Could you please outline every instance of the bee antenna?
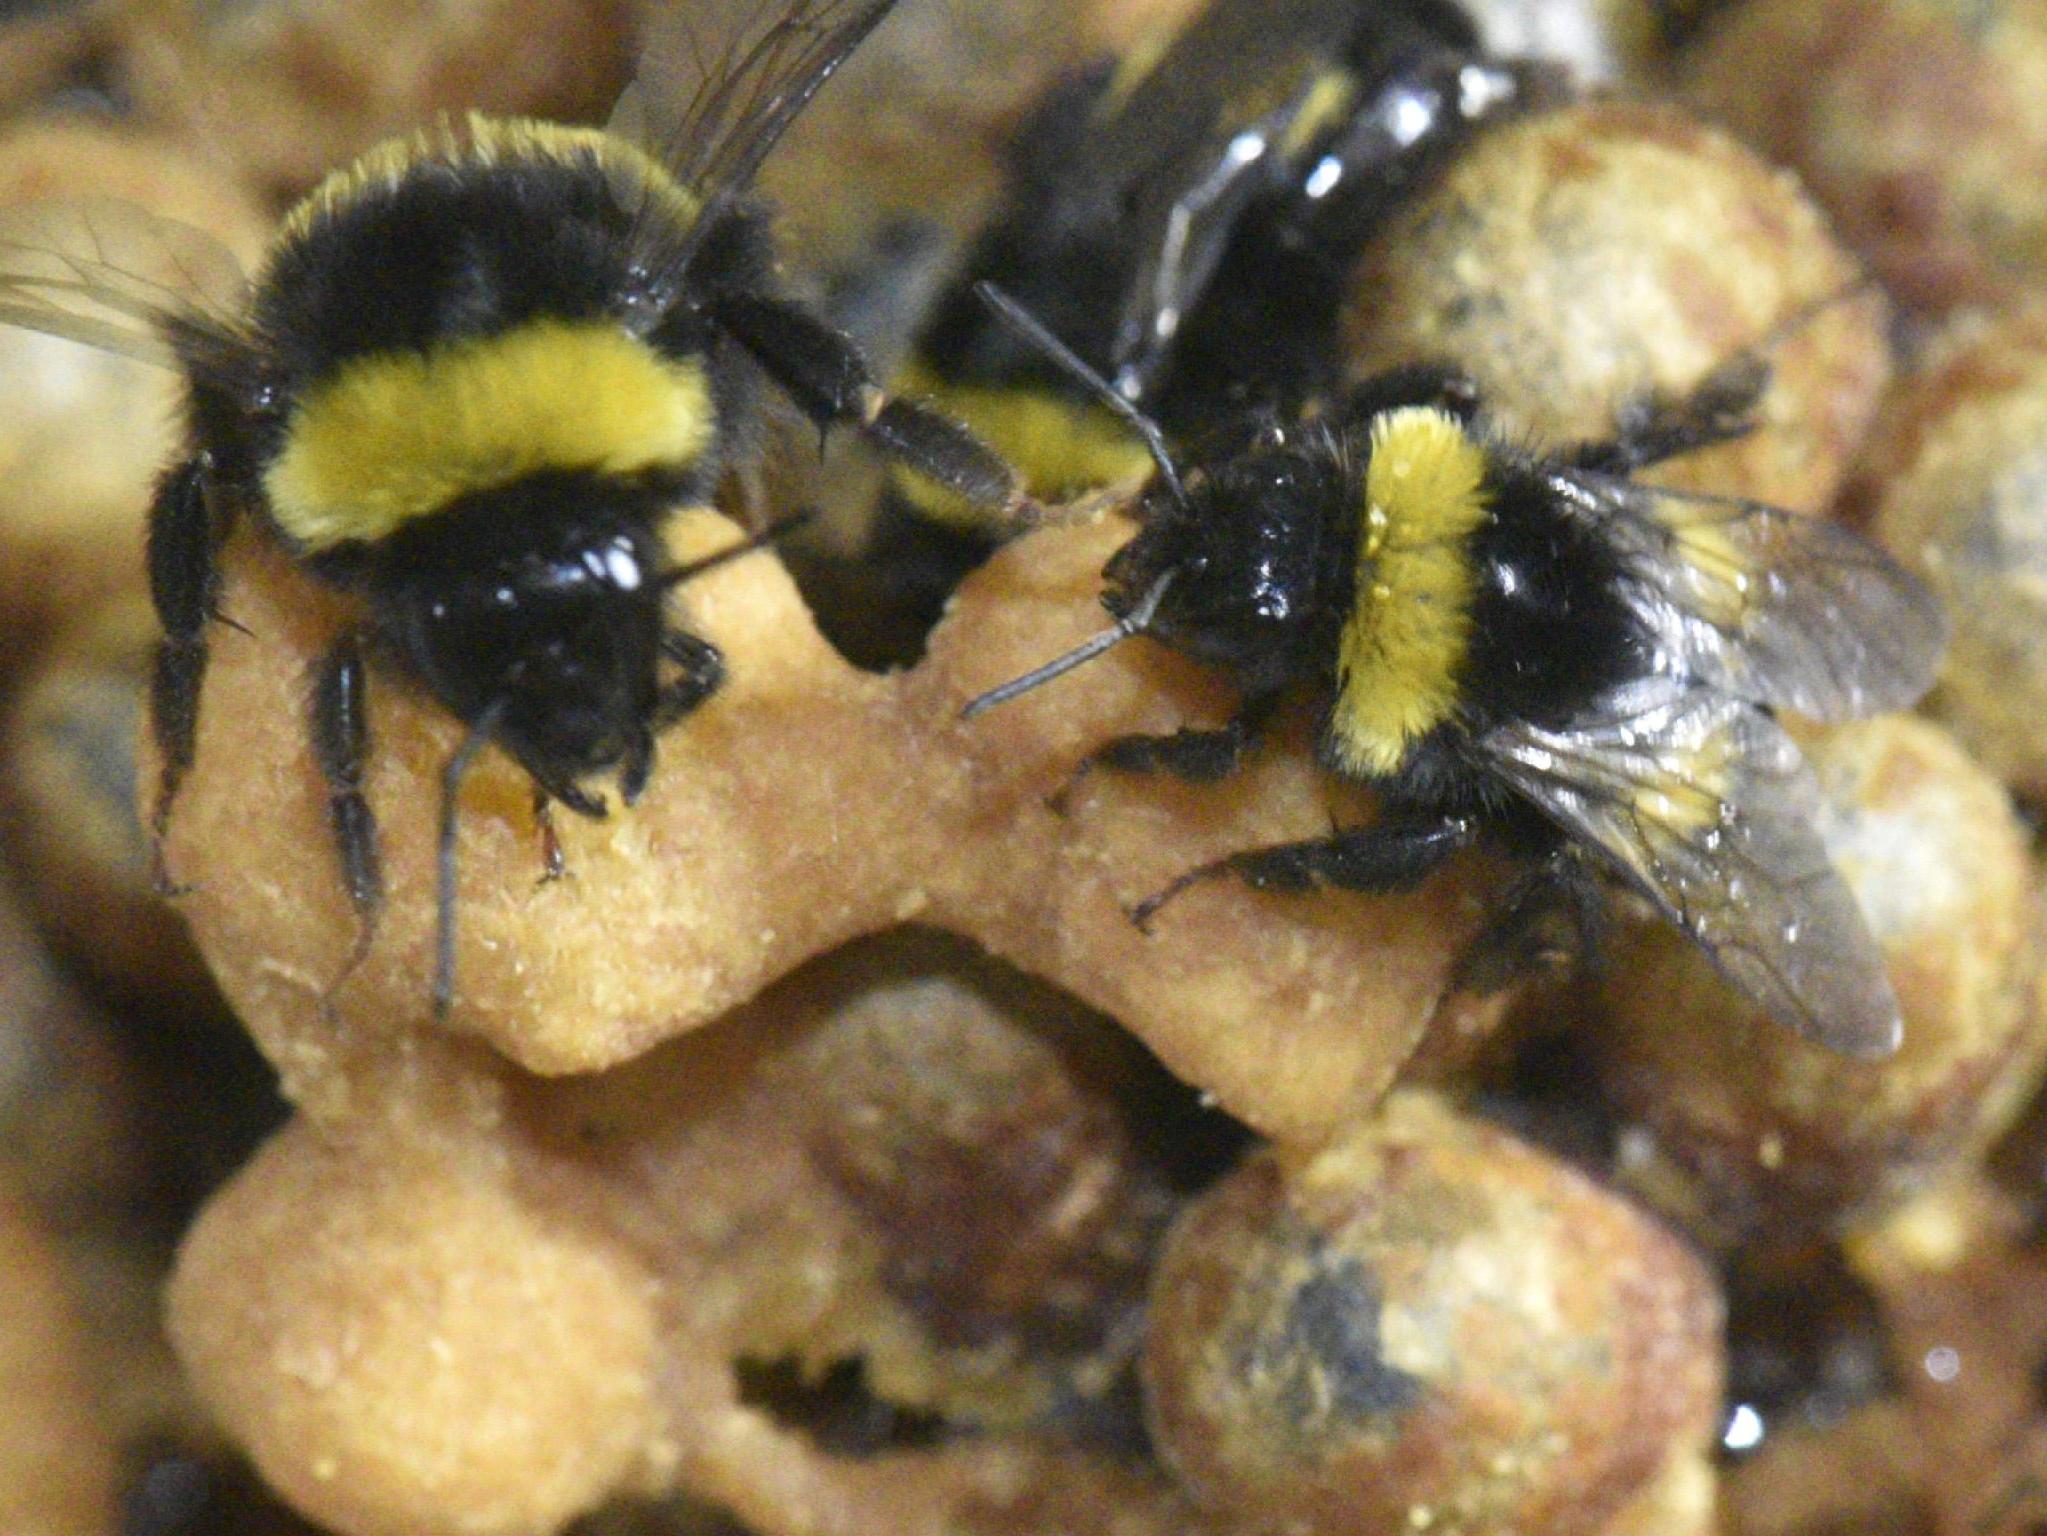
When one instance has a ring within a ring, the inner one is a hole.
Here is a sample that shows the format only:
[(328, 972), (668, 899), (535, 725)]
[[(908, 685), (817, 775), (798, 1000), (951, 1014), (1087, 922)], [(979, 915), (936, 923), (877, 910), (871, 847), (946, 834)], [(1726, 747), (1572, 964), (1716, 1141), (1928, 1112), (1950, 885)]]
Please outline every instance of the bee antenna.
[(962, 720), (970, 719), (1033, 690), (1073, 670), (1148, 628), (1178, 570), (1169, 569), (1157, 580), (1140, 601), (1122, 620), (1061, 656), (970, 701), (961, 711)]
[(1060, 368), (1133, 429), (1145, 443), (1175, 501), (1183, 507), (1188, 503), (1183, 482), (1158, 425), (995, 283), (983, 280), (975, 285), (976, 296), (1003, 322)]
[(436, 928), (436, 957), (432, 1001), (435, 1020), (445, 1019), (453, 1002), (455, 975), (455, 922), (457, 895), (457, 842), (459, 793), (467, 774), (481, 750), (490, 740), (506, 706), (502, 698), (484, 709), (442, 769), (437, 855)]
[(662, 588), (673, 588), (709, 571), (783, 539), (813, 520), (815, 513), (804, 511), (780, 519), (759, 531), (730, 546), (665, 572), (660, 578)]
[(1755, 353), (1770, 352), (1834, 308), (1881, 291), (1879, 280), (1874, 273), (1865, 269), (1856, 276), (1796, 307), (1766, 334), (1744, 350)]

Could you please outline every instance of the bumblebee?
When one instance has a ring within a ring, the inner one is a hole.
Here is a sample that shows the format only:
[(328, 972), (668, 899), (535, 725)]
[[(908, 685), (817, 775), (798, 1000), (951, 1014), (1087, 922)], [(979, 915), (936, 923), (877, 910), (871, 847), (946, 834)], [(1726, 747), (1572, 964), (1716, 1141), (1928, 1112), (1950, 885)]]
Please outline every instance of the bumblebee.
[[(1055, 502), (1145, 470), (1143, 443), (986, 311), (974, 292), (985, 281), (1008, 293), (1174, 433), (1201, 427), (1229, 397), (1290, 407), (1336, 383), (1335, 317), (1350, 260), (1390, 207), (1484, 123), (1529, 104), (1541, 72), (1487, 58), (1473, 26), (1453, 0), (1212, 0), (1168, 45), (1056, 86), (1016, 139), (999, 213), (969, 253), (916, 343), (905, 381), (977, 428), (1017, 466), (1038, 498)], [(972, 522), (972, 512), (914, 485), (907, 499), (939, 522)]]
[[(1182, 475), (1154, 423), (1122, 407), (1156, 452), (1159, 472), (1135, 505), (1140, 530), (1106, 566), (1104, 604), (1118, 622), (1086, 645), (969, 704), (970, 716), (1038, 687), (1133, 636), (1143, 635), (1228, 675), (1242, 703), (1225, 726), (1111, 740), (1082, 765), (1213, 781), (1234, 772), (1283, 697), (1305, 694), (1319, 714), (1318, 758), (1327, 772), (1371, 786), (1382, 808), (1374, 821), (1312, 840), (1249, 850), (1186, 873), (1133, 910), (1140, 927), (1199, 881), (1233, 875), (1262, 890), (1391, 892), (1414, 886), (1457, 852), (1485, 838), (1528, 862), (1468, 960), (1465, 979), (1500, 980), (1507, 966), (1549, 953), (1560, 914), (1581, 951), (1597, 939), (1602, 877), (1615, 877), (1676, 923), (1730, 981), (1788, 1026), (1841, 1053), (1875, 1058), (1898, 1046), (1902, 1022), (1876, 946), (1817, 835), (1823, 811), (1816, 783), (1774, 710), (1831, 722), (1909, 706), (1929, 686), (1946, 639), (1945, 620), (1932, 594), (1873, 545), (1840, 525), (1752, 502), (1655, 488), (1633, 478), (1643, 467), (1745, 431), (1768, 372), (1747, 357), (1712, 374), (1691, 397), (1625, 416), (1620, 436), (1551, 456), (1520, 445), (1486, 417), (1476, 386), (1447, 367), (1409, 367), (1364, 381), (1326, 421), (1261, 430)], [(996, 296), (1009, 322), (1079, 378), (1085, 369), (1031, 318)], [(1090, 384), (1105, 405), (1121, 398), (1097, 377)]]
[(462, 777), (486, 745), (507, 753), (531, 778), (542, 817), (552, 802), (593, 818), (608, 809), (589, 781), (608, 777), (629, 805), (649, 782), (658, 734), (700, 706), (721, 684), (723, 657), (671, 615), (669, 595), (702, 566), (677, 566), (664, 551), (661, 528), (676, 509), (702, 504), (757, 451), (765, 381), (822, 429), (841, 424), (961, 497), (1002, 505), (1011, 495), (1009, 470), (959, 426), (880, 390), (853, 344), (781, 291), (765, 212), (746, 197), (761, 162), (818, 89), (893, 8), (894, 0), (791, 0), (714, 57), (676, 13), (656, 21), (643, 71), (607, 131), (474, 116), (375, 149), (318, 185), (287, 217), (258, 282), (207, 303), (171, 302), (117, 258), (115, 239), (149, 238), (191, 267), (215, 262), (197, 231), (137, 228), (142, 215), (86, 214), (107, 260), (25, 263), (0, 280), (0, 319), (175, 366), (188, 384), (188, 449), (163, 478), (148, 519), (148, 574), (164, 633), (152, 681), (153, 727), (163, 766), (151, 823), (159, 851), (180, 784), (192, 764), (208, 639), (222, 600), (217, 553), (232, 524), (249, 521), (289, 552), (309, 575), (360, 600), (362, 615), (314, 669), (309, 727), (363, 956), (384, 891), (375, 816), (363, 792), (371, 663), (436, 700), (467, 728), (442, 781), (436, 1011), (452, 1000), (455, 808)]
[[(1547, 68), (1492, 58), (1456, 0), (1212, 0), (1169, 41), (1055, 85), (1013, 142), (999, 211), (944, 285), (897, 381), (968, 423), (1016, 467), (1035, 502), (1053, 504), (1142, 475), (1149, 462), (1142, 440), (987, 313), (974, 291), (987, 281), (1010, 293), (1175, 435), (1195, 434), (1250, 403), (1291, 412), (1339, 385), (1337, 321), (1352, 260), (1392, 210), (1486, 125), (1561, 94)], [(879, 660), (909, 661), (959, 579), (1016, 529), (928, 478), (897, 476), (866, 553), (908, 641)]]

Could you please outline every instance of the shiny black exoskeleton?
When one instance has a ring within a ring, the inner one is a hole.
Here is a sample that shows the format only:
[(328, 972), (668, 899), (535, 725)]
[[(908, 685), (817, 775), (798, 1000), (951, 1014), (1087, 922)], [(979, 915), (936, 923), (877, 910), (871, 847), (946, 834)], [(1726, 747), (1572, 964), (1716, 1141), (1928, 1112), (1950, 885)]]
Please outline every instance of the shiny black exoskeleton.
[[(697, 566), (677, 567), (662, 532), (680, 508), (713, 506), (722, 485), (761, 456), (764, 393), (777, 393), (822, 431), (841, 426), (965, 501), (1011, 507), (1014, 475), (962, 426), (881, 389), (853, 342), (785, 291), (767, 214), (749, 191), (764, 157), (831, 74), (892, 11), (896, 0), (785, 0), (750, 17), (722, 54), (706, 48), (692, 15), (657, 17), (641, 78), (608, 131), (477, 116), (378, 146), (322, 182), (288, 215), (259, 280), (210, 305), (176, 306), (114, 262), (76, 262), (64, 280), (0, 274), (4, 318), (178, 368), (188, 388), (187, 455), (162, 481), (150, 519), (148, 571), (163, 629), (151, 699), (161, 770), (152, 825), (159, 856), (173, 803), (195, 757), (201, 691), (221, 595), (219, 549), (235, 522), (252, 523), (316, 579), (359, 600), (360, 616), (313, 668), (309, 731), (364, 955), (385, 890), (375, 817), (365, 790), (371, 672), (396, 674), (454, 716), (467, 734), (442, 774), (437, 1011), (452, 999), (455, 805), (462, 776), (486, 745), (503, 750), (532, 780), (553, 868), (549, 804), (600, 817), (607, 802), (587, 781), (609, 777), (629, 804), (649, 783), (658, 733), (706, 700), (724, 677), (718, 650), (686, 629), (668, 599)], [(141, 231), (177, 257), (214, 256), (201, 233), (152, 224)]]
[(1878, 947), (1820, 839), (1821, 791), (1775, 710), (1836, 722), (1909, 705), (1931, 684), (1946, 639), (1945, 620), (1929, 591), (1876, 547), (1839, 525), (1751, 502), (1659, 488), (1634, 479), (1635, 469), (1746, 432), (1769, 373), (1753, 355), (1734, 358), (1683, 398), (1623, 409), (1614, 439), (1544, 454), (1503, 434), (1480, 410), (1476, 386), (1450, 369), (1407, 368), (1364, 382), (1326, 419), (1268, 426), (1181, 471), (1158, 429), (1011, 301), (988, 294), (994, 313), (1146, 438), (1159, 472), (1135, 505), (1139, 530), (1105, 567), (1103, 600), (1116, 626), (967, 705), (972, 717), (1044, 685), (1133, 637), (1147, 637), (1219, 671), (1236, 687), (1240, 704), (1226, 724), (1111, 739), (1079, 766), (1214, 781), (1235, 772), (1284, 698), (1314, 712), (1320, 765), (1375, 792), (1377, 815), (1312, 837), (1246, 850), (1186, 872), (1131, 910), (1140, 927), (1194, 885), (1227, 875), (1272, 892), (1405, 890), (1481, 839), (1530, 862), (1466, 963), (1465, 980), (1487, 986), (1549, 952), (1590, 946), (1602, 915), (1601, 880), (1616, 879), (1658, 908), (1734, 983), (1781, 1022), (1840, 1052), (1871, 1058), (1895, 1050), (1903, 1027)]
[[(975, 295), (980, 284), (999, 287), (1178, 440), (1198, 443), (1222, 421), (1254, 407), (1289, 415), (1340, 386), (1337, 322), (1353, 260), (1391, 213), (1488, 125), (1562, 93), (1557, 77), (1541, 66), (1492, 58), (1455, 0), (1212, 0), (1141, 73), (1106, 65), (1054, 87), (1011, 147), (1005, 196), (914, 346), (911, 376), (1015, 462), (1035, 496), (1059, 500), (1099, 486), (1100, 456), (1065, 458), (1036, 431), (1010, 429), (1011, 397), (1051, 396), (1085, 407), (1086, 391), (990, 315)], [(912, 623), (929, 627), (951, 587), (1009, 531), (948, 517), (946, 526), (898, 501), (877, 532), (875, 557), (898, 575)]]
[(937, 377), (991, 386), (1031, 381), (1071, 391), (1072, 385), (974, 300), (977, 283), (999, 286), (1172, 433), (1213, 424), (1221, 399), (1280, 404), (1323, 391), (1332, 381), (1333, 322), (1341, 281), (1359, 248), (1392, 209), (1484, 125), (1525, 108), (1557, 88), (1544, 70), (1485, 56), (1477, 32), (1454, 0), (1308, 0), (1278, 8), (1252, 0), (1214, 0), (1132, 84), (1106, 67), (1056, 88), (1012, 148), (1009, 186), (995, 222), (984, 232), (919, 343), (918, 356)]

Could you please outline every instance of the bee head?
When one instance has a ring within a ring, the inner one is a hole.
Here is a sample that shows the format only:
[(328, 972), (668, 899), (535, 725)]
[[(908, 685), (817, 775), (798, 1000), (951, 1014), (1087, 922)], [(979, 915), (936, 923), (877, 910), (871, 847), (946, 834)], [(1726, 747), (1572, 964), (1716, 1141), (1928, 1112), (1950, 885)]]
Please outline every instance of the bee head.
[(543, 509), (544, 487), (528, 485), (491, 494), (488, 515), (465, 516), (432, 530), (440, 546), (388, 564), (401, 573), (383, 595), (387, 622), (412, 668), (441, 702), (466, 723), (490, 718), (492, 738), (542, 784), (554, 790), (591, 775), (620, 767), (626, 799), (635, 797), (650, 765), (664, 624), (663, 555), (650, 520), (595, 493), (579, 503), (552, 502), (552, 516)]
[(1104, 605), (1123, 620), (1163, 581), (1164, 589), (1144, 633), (1204, 663), (1226, 668), (1248, 686), (1277, 686), (1286, 680), (1317, 605), (1327, 500), (1319, 465), (1298, 453), (1272, 450), (1226, 460), (1175, 496), (1165, 485), (1154, 486), (1141, 510), (1143, 530), (1107, 564)]
[(1316, 602), (1327, 503), (1323, 483), (1343, 471), (1340, 453), (1304, 453), (1275, 431), (1250, 450), (1222, 456), (1216, 469), (1191, 483), (1182, 476), (1160, 428), (1007, 295), (986, 282), (975, 290), (1001, 321), (1126, 424), (1147, 447), (1159, 471), (1137, 509), (1143, 528), (1106, 566), (1104, 602), (1117, 624), (1063, 655), (966, 703), (962, 715), (969, 719), (1055, 680), (1135, 635), (1146, 635), (1205, 662), (1225, 667), (1247, 688), (1277, 687), (1289, 678)]

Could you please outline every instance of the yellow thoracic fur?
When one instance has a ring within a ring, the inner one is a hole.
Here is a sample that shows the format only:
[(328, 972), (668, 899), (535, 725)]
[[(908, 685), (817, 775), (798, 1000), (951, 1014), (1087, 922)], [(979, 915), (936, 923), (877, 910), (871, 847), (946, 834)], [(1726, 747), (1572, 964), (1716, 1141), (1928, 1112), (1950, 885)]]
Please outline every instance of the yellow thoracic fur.
[[(669, 357), (613, 321), (541, 316), (492, 335), (461, 337), (421, 351), (376, 352), (347, 360), (295, 400), (280, 453), (265, 475), (266, 495), (277, 526), (306, 554), (347, 542), (373, 542), (468, 495), (490, 491), (544, 470), (630, 475), (656, 469), (685, 469), (705, 453), (716, 428), (712, 393), (701, 361)], [(323, 180), (286, 216), (277, 249), (320, 240), (329, 225), (365, 198), (398, 186), (425, 166), (446, 166), (456, 177), (508, 164), (538, 165), (568, 175), (603, 176), (625, 213), (687, 230), (701, 203), (649, 155), (624, 138), (597, 130), (473, 114), (380, 144)]]
[(380, 353), (353, 360), (300, 400), (288, 423), (284, 448), (264, 479), (275, 522), (306, 553), (348, 541), (373, 542), (460, 499), (545, 471), (583, 471), (620, 475), (690, 467), (712, 440), (716, 420), (708, 379), (697, 360), (669, 358), (612, 322), (543, 319), (495, 335), (463, 339), (424, 352)]
[(280, 228), (280, 245), (314, 234), (321, 222), (345, 211), (371, 190), (397, 183), (417, 167), (430, 162), (485, 167), (520, 161), (550, 163), (565, 166), (593, 165), (611, 180), (628, 207), (636, 207), (643, 201), (683, 229), (693, 222), (701, 205), (693, 192), (680, 184), (655, 159), (625, 138), (593, 128), (565, 126), (532, 119), (492, 117), (474, 113), (375, 145), (351, 163), (326, 175), (286, 216)]
[(1449, 719), (1456, 706), (1461, 668), (1468, 648), (1474, 581), (1468, 550), (1469, 537), (1488, 516), (1485, 451), (1455, 418), (1438, 409), (1415, 407), (1384, 412), (1372, 422), (1369, 461), (1365, 472), (1354, 602), (1340, 637), (1337, 694), (1330, 722), (1330, 747), (1343, 770), (1368, 776), (1394, 773), (1420, 738)]

